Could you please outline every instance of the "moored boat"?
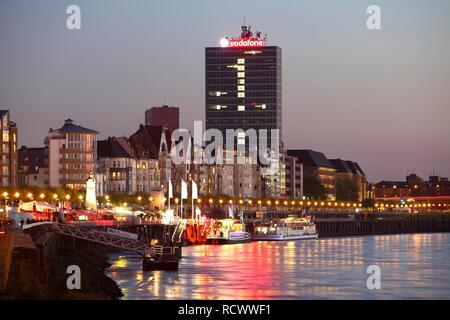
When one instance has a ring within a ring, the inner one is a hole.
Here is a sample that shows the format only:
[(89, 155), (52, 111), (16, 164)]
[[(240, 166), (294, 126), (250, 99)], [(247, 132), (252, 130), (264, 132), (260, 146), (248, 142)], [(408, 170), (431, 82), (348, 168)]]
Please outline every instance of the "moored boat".
[(251, 234), (245, 231), (245, 225), (238, 220), (232, 219), (224, 219), (212, 222), (206, 239), (206, 244), (229, 244), (248, 243), (251, 239)]
[(252, 240), (257, 241), (282, 241), (301, 240), (318, 239), (318, 232), (315, 225), (308, 216), (307, 218), (290, 218), (277, 220), (261, 221), (255, 226), (254, 232), (252, 235)]

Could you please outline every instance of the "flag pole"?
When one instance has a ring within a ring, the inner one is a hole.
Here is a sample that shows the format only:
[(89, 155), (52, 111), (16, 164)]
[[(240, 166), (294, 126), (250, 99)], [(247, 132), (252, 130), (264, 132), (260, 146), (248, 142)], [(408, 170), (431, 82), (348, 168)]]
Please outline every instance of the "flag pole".
[(172, 188), (172, 187), (170, 179), (169, 178), (168, 193), (168, 210), (172, 209), (170, 207), (171, 198)]
[(191, 211), (192, 215), (192, 220), (194, 220), (194, 198), (193, 189), (193, 185), (194, 181), (192, 179), (192, 190), (191, 194), (192, 192), (191, 196), (192, 208), (191, 206), (192, 213)]

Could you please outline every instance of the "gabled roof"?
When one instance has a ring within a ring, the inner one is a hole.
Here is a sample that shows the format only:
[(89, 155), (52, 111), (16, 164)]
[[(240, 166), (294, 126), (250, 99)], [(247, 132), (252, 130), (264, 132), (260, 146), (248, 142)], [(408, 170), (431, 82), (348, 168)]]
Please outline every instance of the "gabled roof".
[(365, 175), (365, 174), (358, 164), (355, 162), (338, 159), (329, 159), (329, 162), (336, 168), (337, 172), (342, 173), (348, 173)]
[(62, 133), (77, 133), (96, 134), (100, 134), (97, 131), (85, 128), (81, 126), (75, 125), (73, 120), (71, 119), (67, 119), (62, 127), (58, 129), (51, 131)]
[(101, 140), (97, 142), (97, 154), (99, 158), (103, 157), (116, 158), (135, 158), (135, 154), (136, 154), (127, 138), (123, 137), (110, 137), (105, 140)]
[(328, 160), (323, 153), (311, 150), (288, 150), (287, 152), (288, 156), (292, 156), (296, 157), (299, 161), (301, 163), (306, 167), (323, 167), (327, 168), (334, 169), (334, 167)]
[(137, 132), (133, 134), (130, 138), (131, 144), (136, 151), (138, 157), (149, 157), (152, 159), (158, 159), (159, 157), (160, 145), (164, 136), (167, 143), (168, 152), (170, 149), (171, 142), (170, 137), (168, 130), (161, 126), (141, 125)]

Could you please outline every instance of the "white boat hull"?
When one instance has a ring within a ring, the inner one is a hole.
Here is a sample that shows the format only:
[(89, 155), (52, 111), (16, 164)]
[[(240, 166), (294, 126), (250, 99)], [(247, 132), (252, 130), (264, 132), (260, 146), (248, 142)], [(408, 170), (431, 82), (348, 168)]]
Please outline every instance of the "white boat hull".
[(253, 234), (252, 237), (252, 241), (287, 241), (302, 240), (306, 240), (317, 239), (318, 237), (318, 233), (314, 234), (294, 235), (289, 235), (273, 234), (269, 235), (259, 234)]
[(206, 243), (209, 244), (235, 244), (246, 243), (250, 242), (252, 236), (248, 233), (245, 234), (241, 236), (225, 237), (207, 237), (206, 239)]

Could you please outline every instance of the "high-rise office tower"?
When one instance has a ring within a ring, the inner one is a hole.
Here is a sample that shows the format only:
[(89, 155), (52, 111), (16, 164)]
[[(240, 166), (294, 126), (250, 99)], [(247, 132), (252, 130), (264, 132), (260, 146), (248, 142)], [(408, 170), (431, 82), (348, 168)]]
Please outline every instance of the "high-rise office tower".
[[(249, 129), (268, 129), (268, 142), (270, 146), (270, 129), (279, 129), (279, 142), (281, 142), (282, 130), (282, 51), (280, 47), (274, 46), (266, 46), (266, 36), (262, 37), (260, 32), (253, 33), (249, 26), (242, 26), (242, 32), (239, 38), (225, 38), (221, 40), (219, 47), (208, 47), (205, 52), (206, 74), (205, 80), (206, 92), (206, 129), (216, 128), (222, 132), (225, 141), (226, 129), (241, 129), (245, 131)], [(239, 135), (236, 140), (238, 144), (243, 144), (245, 137)]]

